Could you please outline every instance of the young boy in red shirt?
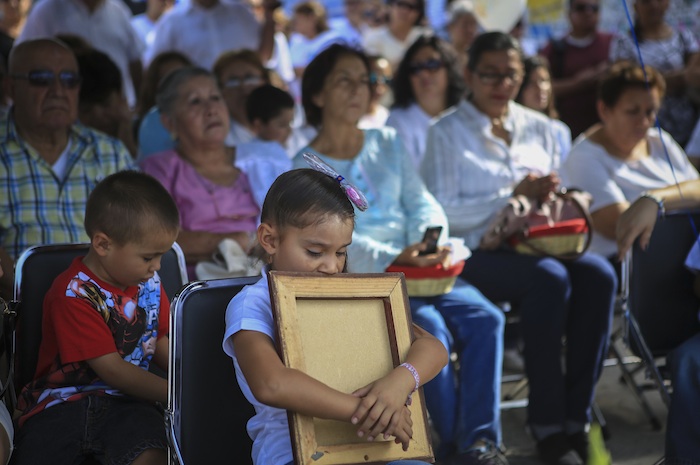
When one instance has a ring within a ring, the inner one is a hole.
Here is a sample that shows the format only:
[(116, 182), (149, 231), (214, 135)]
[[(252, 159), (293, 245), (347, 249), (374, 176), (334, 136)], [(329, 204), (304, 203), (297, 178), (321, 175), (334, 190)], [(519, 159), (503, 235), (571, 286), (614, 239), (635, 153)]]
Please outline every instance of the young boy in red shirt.
[(165, 465), (167, 461), (167, 443), (162, 412), (155, 403), (167, 401), (167, 380), (148, 372), (150, 361), (167, 370), (168, 348), (169, 302), (157, 273), (162, 255), (170, 249), (179, 232), (179, 214), (174, 201), (157, 180), (145, 174), (133, 171), (123, 171), (107, 177), (96, 186), (88, 199), (85, 216), (85, 228), (91, 240), (88, 255), (74, 260), (69, 269), (57, 277), (45, 298), (42, 327), (43, 333), (35, 379), (22, 389), (18, 407), (22, 411), (13, 459), (15, 465), (67, 464), (81, 463), (82, 458), (91, 456), (105, 464)]

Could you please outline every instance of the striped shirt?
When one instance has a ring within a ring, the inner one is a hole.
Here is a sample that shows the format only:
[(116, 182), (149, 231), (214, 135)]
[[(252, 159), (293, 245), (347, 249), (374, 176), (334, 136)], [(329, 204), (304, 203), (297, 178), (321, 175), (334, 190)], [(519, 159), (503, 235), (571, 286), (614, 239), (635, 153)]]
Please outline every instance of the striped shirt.
[(88, 195), (99, 181), (110, 174), (126, 169), (136, 169), (131, 156), (121, 142), (76, 123), (70, 129), (69, 150), (66, 154), (65, 176), (61, 179), (39, 153), (19, 137), (11, 111), (7, 116), (0, 118), (0, 245), (15, 259), (27, 248), (35, 245), (74, 242), (87, 242), (88, 238), (83, 226), (84, 214)]

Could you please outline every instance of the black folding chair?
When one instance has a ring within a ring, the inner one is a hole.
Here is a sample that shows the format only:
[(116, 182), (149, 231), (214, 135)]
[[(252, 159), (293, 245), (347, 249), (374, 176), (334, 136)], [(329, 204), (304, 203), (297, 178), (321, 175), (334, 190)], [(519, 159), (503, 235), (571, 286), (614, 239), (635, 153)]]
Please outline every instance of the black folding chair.
[[(166, 419), (172, 455), (180, 465), (231, 463), (242, 465), (252, 464), (251, 452), (252, 444), (246, 429), (247, 422), (254, 414), (254, 409), (244, 397), (237, 383), (232, 360), (222, 351), (222, 342), (225, 329), (225, 314), (228, 303), (244, 286), (255, 283), (260, 277), (243, 277), (194, 282), (185, 287), (174, 300), (171, 309), (171, 322), (168, 405)], [(225, 421), (225, 427), (221, 427), (221, 421)]]
[[(699, 331), (698, 312), (700, 301), (693, 291), (694, 276), (684, 265), (686, 257), (696, 239), (691, 220), (700, 226), (700, 212), (673, 212), (658, 221), (652, 234), (647, 250), (642, 250), (636, 243), (622, 265), (621, 301), (625, 325), (625, 340), (632, 352), (639, 356), (642, 365), (658, 390), (664, 403), (668, 406), (670, 402), (669, 392), (660, 361), (676, 347)], [(633, 374), (624, 363), (619, 363), (623, 377), (649, 417), (655, 430), (661, 427), (660, 423), (652, 411), (643, 395), (643, 388), (633, 379)]]
[[(16, 406), (17, 394), (22, 387), (34, 378), (42, 334), (43, 299), (56, 277), (67, 269), (74, 258), (86, 255), (89, 244), (56, 244), (35, 246), (28, 249), (21, 254), (17, 261), (15, 268), (14, 297), (11, 303), (11, 318), (5, 320), (5, 332), (12, 337), (13, 356), (10, 357), (10, 364), (14, 363), (14, 368), (9, 371), (13, 379), (9, 384), (8, 408), (12, 411)], [(174, 245), (162, 258), (159, 274), (167, 295), (171, 298), (187, 281), (187, 277), (183, 252), (178, 245)]]

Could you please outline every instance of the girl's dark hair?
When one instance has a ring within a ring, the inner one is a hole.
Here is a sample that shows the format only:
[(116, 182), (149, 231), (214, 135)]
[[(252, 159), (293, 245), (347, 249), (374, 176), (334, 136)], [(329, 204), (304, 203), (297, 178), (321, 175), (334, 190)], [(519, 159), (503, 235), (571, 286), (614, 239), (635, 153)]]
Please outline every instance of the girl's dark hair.
[[(528, 86), (532, 77), (532, 73), (536, 70), (542, 68), (546, 69), (550, 75), (550, 83), (551, 81), (551, 74), (548, 60), (542, 56), (536, 55), (525, 58), (523, 62), (523, 67), (524, 73), (519, 91), (515, 99), (515, 102), (522, 103), (522, 99), (525, 88)], [(558, 119), (559, 116), (554, 103), (554, 95), (551, 91), (547, 107), (543, 111), (544, 114), (553, 119)]]
[(506, 33), (495, 31), (479, 34), (472, 44), (468, 52), (468, 70), (475, 71), (482, 55), (487, 52), (515, 50), (523, 61), (523, 54), (521, 46), (518, 40)]
[[(301, 229), (322, 222), (327, 216), (335, 215), (344, 220), (349, 220), (354, 223), (355, 213), (354, 208), (347, 196), (336, 180), (320, 172), (310, 169), (295, 169), (281, 174), (273, 183), (268, 192), (263, 203), (261, 215), (261, 223), (267, 223), (282, 231), (287, 227), (293, 227)], [(268, 260), (267, 254), (260, 245), (256, 244), (251, 254), (264, 262)]]
[(392, 80), (392, 88), (394, 95), (394, 108), (406, 108), (417, 100), (410, 82), (410, 74), (411, 62), (415, 54), (424, 47), (430, 47), (438, 52), (441, 60), (444, 64), (448, 75), (448, 86), (446, 92), (446, 108), (456, 105), (465, 93), (465, 85), (463, 77), (458, 67), (457, 53), (449, 43), (434, 35), (421, 35), (406, 51)]
[[(320, 126), (322, 119), (322, 108), (315, 104), (313, 100), (316, 95), (322, 90), (326, 79), (335, 66), (338, 60), (342, 57), (348, 55), (358, 57), (363, 63), (369, 76), (370, 70), (370, 64), (366, 55), (361, 51), (343, 44), (336, 43), (328, 47), (314, 58), (305, 69), (302, 78), (302, 104), (304, 108), (307, 123), (317, 128)], [(366, 86), (370, 87), (369, 80)]]
[(666, 90), (666, 85), (665, 80), (660, 72), (648, 65), (643, 68), (636, 62), (623, 60), (617, 62), (612, 65), (604, 77), (600, 81), (598, 89), (598, 98), (608, 108), (615, 106), (624, 91), (631, 88), (650, 89), (657, 89), (662, 99)]

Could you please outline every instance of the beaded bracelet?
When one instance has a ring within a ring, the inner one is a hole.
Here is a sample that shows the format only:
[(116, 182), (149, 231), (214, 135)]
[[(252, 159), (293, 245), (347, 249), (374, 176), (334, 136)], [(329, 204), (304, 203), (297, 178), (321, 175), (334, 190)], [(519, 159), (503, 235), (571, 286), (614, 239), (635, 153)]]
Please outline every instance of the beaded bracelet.
[(420, 386), (420, 377), (417, 371), (413, 365), (407, 362), (398, 365), (404, 367), (409, 370), (415, 381), (415, 385), (413, 389), (409, 394), (406, 401), (406, 405), (411, 405), (412, 401), (412, 395)]
[(644, 191), (640, 196), (640, 198), (646, 198), (656, 203), (658, 208), (657, 218), (665, 217), (665, 209), (664, 200), (658, 196), (653, 194), (648, 191)]

